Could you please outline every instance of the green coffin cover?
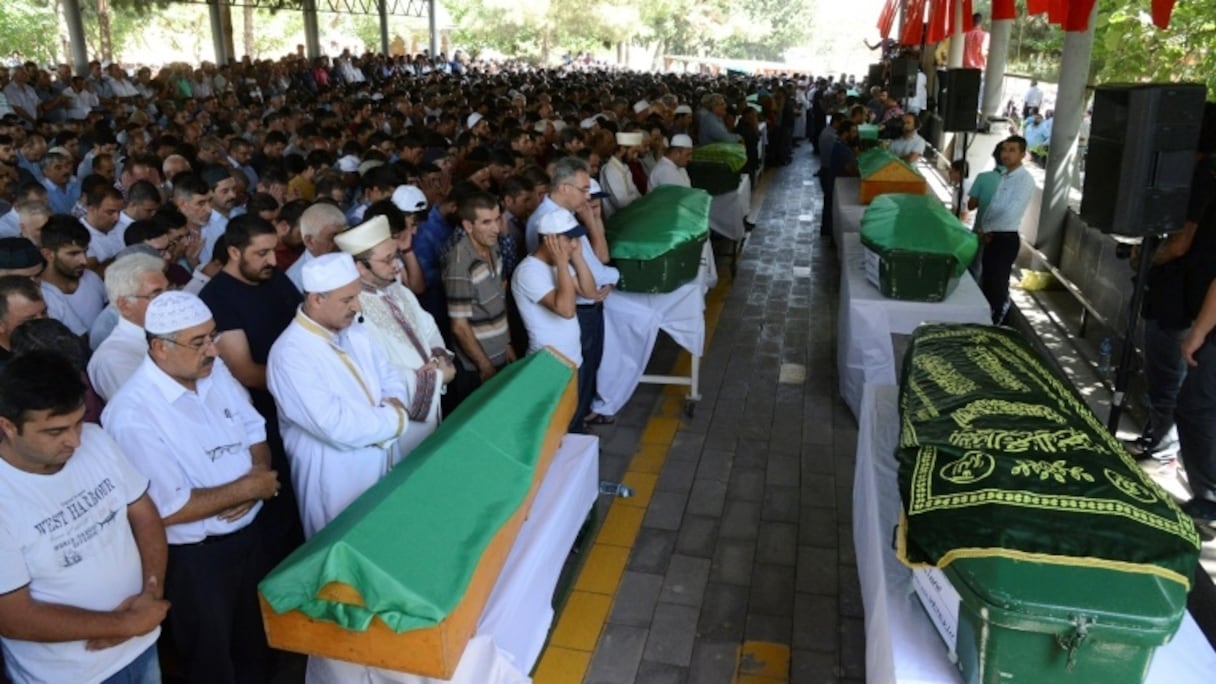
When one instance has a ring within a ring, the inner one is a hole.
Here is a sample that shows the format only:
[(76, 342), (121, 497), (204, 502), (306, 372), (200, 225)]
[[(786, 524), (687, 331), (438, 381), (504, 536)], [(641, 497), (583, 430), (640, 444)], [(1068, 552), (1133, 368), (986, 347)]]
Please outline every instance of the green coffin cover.
[(861, 236), (863, 244), (877, 252), (906, 252), (953, 256), (953, 272), (955, 277), (961, 276), (972, 262), (978, 249), (978, 237), (969, 230), (935, 197), (929, 195), (887, 194), (876, 197), (866, 209), (861, 222)]
[(747, 154), (745, 146), (740, 143), (719, 142), (704, 145), (694, 148), (692, 160), (703, 162), (715, 162), (724, 164), (733, 172), (737, 174), (747, 165)]
[(704, 190), (666, 185), (658, 187), (609, 218), (605, 227), (611, 257), (615, 266), (622, 272), (618, 289), (631, 292), (669, 292), (695, 278), (700, 265), (702, 247), (708, 236), (710, 197)]
[[(271, 572), (258, 586), (261, 594), (278, 614), (296, 609), (314, 619), (331, 622), (351, 631), (365, 631), (376, 616), (397, 633), (436, 626), (459, 604), (487, 545), (524, 501), (532, 485), (535, 466), (551, 418), (574, 371), (546, 350), (504, 367), (401, 463)], [(335, 581), (359, 591), (364, 607), (317, 599), (318, 591)]]
[(879, 134), (879, 127), (874, 124), (860, 124), (858, 127), (859, 137), (863, 140), (878, 140)]
[(918, 176), (922, 175), (915, 168), (883, 147), (874, 147), (864, 152), (857, 157), (857, 161), (860, 177), (864, 180), (892, 163), (902, 165), (909, 171)]
[(1134, 574), (1172, 590), (1171, 603), (1183, 606), (1201, 543), (1191, 519), (1142, 471), (1066, 382), (1015, 331), (986, 325), (922, 325), (915, 333), (904, 360), (900, 399), (899, 484), (905, 512), (898, 536), (900, 559), (911, 565), (963, 566), (975, 559), (995, 559)]
[(700, 161), (692, 159), (686, 167), (692, 187), (704, 190), (714, 197), (738, 190), (742, 172), (732, 170), (727, 164), (716, 161)]

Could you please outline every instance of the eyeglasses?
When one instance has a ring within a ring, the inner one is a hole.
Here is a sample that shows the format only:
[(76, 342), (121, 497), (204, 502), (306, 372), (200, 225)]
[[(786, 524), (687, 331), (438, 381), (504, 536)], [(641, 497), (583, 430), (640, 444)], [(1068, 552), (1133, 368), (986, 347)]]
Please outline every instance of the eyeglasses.
[(241, 443), (233, 443), (204, 450), (210, 461), (214, 462), (224, 455), (234, 455), (241, 451), (243, 446)]
[(563, 183), (562, 185), (568, 186), (577, 190), (581, 193), (588, 196), (591, 192), (590, 186), (586, 186), (586, 187), (575, 185), (571, 183)]
[(217, 345), (223, 333), (217, 331), (206, 337), (198, 343), (190, 343), (192, 344), (181, 343), (169, 337), (160, 337), (161, 340), (172, 345), (191, 350), (196, 353), (200, 353), (209, 346)]

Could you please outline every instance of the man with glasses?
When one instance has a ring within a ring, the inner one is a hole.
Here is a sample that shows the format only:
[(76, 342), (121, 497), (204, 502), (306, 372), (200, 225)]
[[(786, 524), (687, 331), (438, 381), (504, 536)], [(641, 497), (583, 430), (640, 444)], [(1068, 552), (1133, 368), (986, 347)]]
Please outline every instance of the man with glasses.
[(147, 356), (103, 411), (103, 423), (136, 468), (150, 479), (148, 493), (163, 521), (169, 546), (164, 596), (174, 605), (169, 617), (170, 631), (185, 681), (203, 683), (268, 680), (270, 656), (261, 622), (256, 585), (270, 568), (258, 519), (264, 501), (275, 497), (279, 489), (278, 475), (271, 467), (264, 420), (253, 407), (245, 391), (218, 357), (218, 329), (209, 309), (197, 296), (182, 292), (166, 292), (148, 303), (144, 323), (148, 345)]
[(387, 216), (379, 215), (337, 236), (335, 240), (340, 249), (353, 257), (360, 276), (362, 288), (359, 296), (366, 330), (401, 376), (412, 400), (407, 408), (411, 423), (409, 431), (400, 441), (401, 451), (407, 454), (437, 427), (440, 417), (440, 397), (444, 388), (455, 376), (454, 355), (445, 348), (444, 341), (432, 316), (422, 309), (415, 295), (401, 283), (402, 265)]
[(554, 164), (554, 168), (550, 179), (549, 192), (528, 219), (526, 229), (527, 253), (534, 253), (540, 244), (538, 229), (542, 218), (548, 213), (560, 209), (575, 213), (588, 202), (592, 190), (589, 168), (586, 162), (576, 157), (565, 157)]
[(168, 289), (169, 284), (164, 272), (165, 264), (162, 258), (144, 253), (132, 253), (118, 258), (105, 272), (105, 282), (107, 294), (119, 317), (115, 326), (96, 349), (87, 366), (88, 376), (94, 389), (103, 400), (110, 401), (147, 355), (148, 347), (144, 326), (146, 312), (151, 301)]

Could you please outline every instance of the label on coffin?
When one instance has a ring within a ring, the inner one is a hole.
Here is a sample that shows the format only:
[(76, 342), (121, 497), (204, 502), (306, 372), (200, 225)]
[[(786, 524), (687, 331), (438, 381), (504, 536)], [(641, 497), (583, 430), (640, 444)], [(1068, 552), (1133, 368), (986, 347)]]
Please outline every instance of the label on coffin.
[(938, 632), (946, 644), (952, 661), (956, 658), (956, 648), (961, 598), (946, 576), (940, 569), (933, 567), (912, 569), (913, 588)]

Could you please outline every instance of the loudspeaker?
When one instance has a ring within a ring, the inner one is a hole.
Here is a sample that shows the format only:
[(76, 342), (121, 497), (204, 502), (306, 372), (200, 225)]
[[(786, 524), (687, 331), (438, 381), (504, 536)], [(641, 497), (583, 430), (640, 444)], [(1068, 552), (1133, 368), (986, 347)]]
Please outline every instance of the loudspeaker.
[(1201, 84), (1120, 84), (1099, 86), (1095, 91), (1080, 216), (1090, 225), (1108, 233), (1133, 237), (1180, 230), (1185, 218), (1206, 99), (1206, 87)]
[(902, 57), (892, 61), (888, 90), (889, 94), (899, 100), (915, 97), (918, 68), (918, 60), (911, 58)]
[(940, 87), (939, 111), (943, 119), (943, 130), (949, 132), (973, 132), (977, 130), (979, 102), (980, 76), (980, 69), (959, 69), (945, 70)]
[(869, 65), (868, 71), (867, 84), (872, 87), (876, 85), (881, 86), (885, 82), (884, 69), (884, 65), (880, 63)]

